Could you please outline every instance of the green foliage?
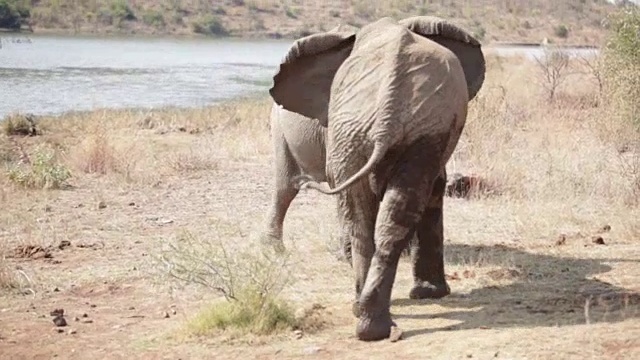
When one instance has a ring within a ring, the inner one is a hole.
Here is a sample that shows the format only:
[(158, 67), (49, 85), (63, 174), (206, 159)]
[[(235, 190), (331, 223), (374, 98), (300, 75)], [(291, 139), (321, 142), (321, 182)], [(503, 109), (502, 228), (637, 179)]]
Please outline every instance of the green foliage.
[(151, 25), (157, 27), (163, 27), (165, 24), (165, 20), (163, 15), (161, 12), (153, 10), (149, 10), (144, 13), (142, 17), (142, 21), (146, 24)]
[(606, 44), (603, 50), (604, 59), (603, 68), (605, 93), (609, 102), (613, 104), (621, 115), (640, 129), (640, 80), (640, 9), (633, 7), (628, 7), (620, 10), (608, 18), (609, 33)]
[(120, 26), (123, 21), (132, 21), (137, 19), (133, 11), (126, 0), (115, 0), (108, 5), (99, 9), (97, 17), (100, 22), (106, 25), (113, 25)]
[(33, 161), (29, 164), (11, 166), (7, 171), (8, 178), (13, 182), (26, 188), (37, 189), (59, 189), (63, 187), (71, 176), (71, 172), (62, 164), (57, 161), (54, 151), (41, 146), (36, 149)]
[(275, 300), (270, 297), (264, 297), (257, 291), (247, 289), (237, 295), (237, 301), (220, 301), (211, 305), (191, 320), (189, 324), (190, 330), (197, 335), (205, 335), (216, 330), (227, 331), (231, 330), (243, 333), (251, 333), (259, 335), (265, 335), (297, 327), (296, 320), (292, 308), (283, 302)]
[(205, 15), (192, 23), (192, 28), (193, 32), (206, 35), (225, 36), (229, 34), (228, 32), (218, 17), (210, 15)]
[(208, 240), (199, 239), (188, 233), (179, 236), (177, 240), (168, 244), (163, 251), (161, 261), (170, 277), (186, 284), (197, 284), (216, 291), (224, 296), (226, 300), (215, 303), (191, 322), (191, 330), (198, 334), (203, 334), (216, 330), (236, 330), (244, 333), (265, 334), (296, 326), (296, 321), (292, 309), (279, 298), (279, 294), (290, 282), (289, 254), (277, 254), (269, 247), (247, 243), (240, 247), (237, 241), (232, 241), (234, 248), (229, 250), (222, 239), (231, 239), (239, 237), (242, 230), (237, 226), (221, 221), (211, 225), (220, 239)]
[(0, 0), (0, 28), (15, 30), (19, 30), (23, 25), (27, 24), (28, 20), (30, 17), (30, 11), (29, 2), (21, 0)]

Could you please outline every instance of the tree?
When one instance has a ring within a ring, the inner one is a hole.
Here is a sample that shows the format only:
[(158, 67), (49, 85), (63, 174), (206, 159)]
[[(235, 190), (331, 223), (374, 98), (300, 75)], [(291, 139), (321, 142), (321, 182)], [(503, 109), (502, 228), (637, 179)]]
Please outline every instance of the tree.
[(27, 24), (30, 14), (30, 10), (28, 6), (25, 2), (18, 0), (0, 0), (0, 28), (15, 30), (19, 30), (23, 24)]

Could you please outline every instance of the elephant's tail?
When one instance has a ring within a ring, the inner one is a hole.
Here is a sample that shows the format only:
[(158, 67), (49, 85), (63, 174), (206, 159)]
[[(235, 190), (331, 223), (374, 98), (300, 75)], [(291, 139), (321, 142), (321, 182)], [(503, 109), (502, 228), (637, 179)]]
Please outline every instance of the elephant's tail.
[(316, 190), (325, 194), (336, 194), (341, 192), (353, 185), (371, 172), (376, 165), (382, 160), (386, 153), (388, 145), (385, 143), (379, 141), (374, 144), (374, 147), (372, 153), (366, 164), (355, 174), (348, 179), (342, 184), (333, 189), (326, 189), (316, 182), (308, 182), (303, 185), (303, 188), (311, 188)]

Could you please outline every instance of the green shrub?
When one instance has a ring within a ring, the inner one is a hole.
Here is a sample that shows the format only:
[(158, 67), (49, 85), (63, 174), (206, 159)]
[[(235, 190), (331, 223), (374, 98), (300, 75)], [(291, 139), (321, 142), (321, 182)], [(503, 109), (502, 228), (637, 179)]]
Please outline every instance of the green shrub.
[(640, 84), (640, 9), (633, 7), (628, 7), (618, 11), (608, 18), (609, 33), (603, 51), (604, 94), (609, 104), (613, 105), (619, 116), (635, 125), (636, 129), (640, 129)]
[(148, 10), (150, 11), (145, 12), (142, 17), (142, 20), (145, 24), (150, 25), (157, 27), (163, 27), (165, 24), (165, 20), (163, 14), (158, 11), (152, 10)]
[(217, 17), (210, 15), (206, 15), (195, 21), (192, 25), (193, 32), (206, 35), (225, 36), (229, 34), (228, 32), (222, 23)]
[(33, 161), (28, 164), (14, 165), (10, 167), (7, 172), (9, 180), (25, 188), (38, 189), (59, 189), (63, 187), (71, 176), (71, 174), (67, 167), (57, 161), (54, 151), (40, 146), (36, 151)]
[(29, 2), (21, 0), (0, 0), (0, 28), (15, 30), (19, 30), (22, 26), (27, 24), (30, 17), (30, 13)]
[(116, 0), (111, 3), (110, 9), (111, 13), (115, 19), (122, 21), (123, 20), (127, 20), (129, 21), (136, 20), (136, 17), (133, 11), (128, 4), (128, 1), (124, 0)]
[[(234, 249), (230, 249), (219, 239), (210, 241), (199, 239), (186, 232), (175, 241), (167, 244), (162, 254), (161, 261), (166, 270), (166, 274), (184, 284), (197, 284), (215, 291), (224, 296), (225, 301), (217, 301), (192, 320), (189, 325), (193, 333), (200, 335), (217, 330), (230, 330), (242, 333), (266, 334), (296, 327), (297, 321), (291, 307), (279, 298), (279, 294), (291, 282), (289, 259), (288, 254), (278, 254), (269, 247), (263, 247), (259, 244), (245, 244), (240, 249), (235, 241)], [(237, 237), (242, 230), (236, 226), (221, 221), (212, 225), (217, 237), (227, 239)]]

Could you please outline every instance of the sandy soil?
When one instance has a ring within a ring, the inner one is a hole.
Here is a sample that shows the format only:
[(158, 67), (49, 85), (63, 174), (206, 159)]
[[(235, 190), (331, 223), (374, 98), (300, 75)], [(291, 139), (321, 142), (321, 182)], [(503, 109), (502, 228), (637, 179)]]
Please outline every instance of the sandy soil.
[[(324, 306), (325, 327), (316, 332), (230, 338), (224, 334), (195, 338), (185, 330), (185, 323), (219, 295), (195, 285), (180, 287), (163, 277), (158, 258), (164, 245), (186, 231), (204, 240), (221, 238), (240, 245), (254, 239), (261, 229), (271, 193), (271, 152), (266, 118), (270, 106), (267, 101), (231, 103), (207, 109), (150, 111), (99, 111), (43, 120), (44, 136), (1, 138), (6, 149), (16, 142), (29, 152), (42, 142), (61, 149), (61, 158), (74, 172), (70, 188), (61, 190), (22, 190), (3, 177), (0, 190), (0, 237), (2, 266), (20, 286), (0, 292), (0, 359), (133, 359), (325, 358), (356, 359), (386, 358), (483, 359), (632, 359), (640, 356), (640, 245), (638, 237), (637, 209), (612, 198), (623, 195), (613, 177), (601, 181), (600, 159), (611, 165), (610, 154), (586, 133), (582, 110), (575, 110), (576, 122), (564, 107), (525, 111), (514, 102), (500, 110), (531, 117), (540, 123), (514, 124), (507, 141), (492, 127), (486, 143), (500, 141), (508, 154), (494, 152), (488, 157), (468, 157), (481, 145), (478, 121), (498, 120), (479, 99), (470, 113), (472, 120), (451, 167), (458, 169), (471, 168), (466, 158), (481, 166), (491, 159), (495, 178), (507, 169), (518, 189), (506, 194), (468, 199), (445, 198), (445, 243), (446, 271), (453, 294), (437, 301), (413, 301), (408, 299), (411, 277), (409, 261), (402, 258), (392, 298), (392, 314), (406, 336), (399, 342), (364, 343), (354, 339), (355, 321), (350, 312), (353, 285), (351, 269), (337, 257), (337, 231), (332, 198), (304, 191), (295, 199), (285, 224), (285, 244), (292, 254), (294, 282), (281, 295), (299, 308), (316, 302)], [(63, 308), (67, 326), (55, 327), (51, 311)], [(107, 164), (105, 174), (83, 172), (87, 164)], [(577, 165), (585, 177), (566, 182), (564, 170), (574, 174)], [(563, 141), (548, 136), (551, 123), (557, 134)], [(542, 146), (538, 151), (517, 152), (525, 147)], [(506, 158), (511, 159), (505, 170), (497, 166)], [(594, 243), (593, 238), (601, 237), (604, 244)], [(538, 179), (531, 183), (525, 175)]]

